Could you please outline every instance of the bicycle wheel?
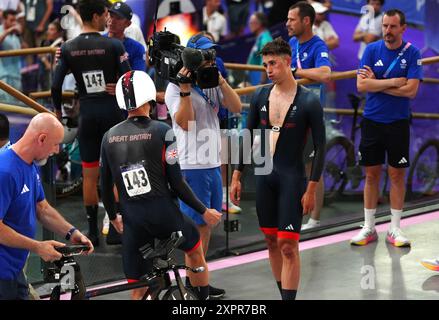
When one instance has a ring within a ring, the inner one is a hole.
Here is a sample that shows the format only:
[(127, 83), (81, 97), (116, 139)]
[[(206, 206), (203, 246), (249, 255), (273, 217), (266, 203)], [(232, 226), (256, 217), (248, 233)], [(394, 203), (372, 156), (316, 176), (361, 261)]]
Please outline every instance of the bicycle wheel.
[(56, 184), (56, 198), (58, 199), (67, 197), (81, 192), (82, 190), (82, 177), (80, 177), (72, 181), (57, 181)]
[(347, 175), (348, 168), (354, 167), (355, 163), (355, 159), (354, 146), (350, 140), (343, 136), (339, 136), (330, 140), (326, 145), (325, 166), (323, 174), (323, 177), (325, 185), (325, 202), (330, 202), (342, 194), (348, 182), (348, 173)]
[(166, 292), (161, 300), (199, 300), (195, 293), (186, 287), (185, 286), (186, 294), (185, 292), (183, 299), (180, 293), (180, 291), (177, 286), (173, 286)]
[(435, 191), (435, 188), (437, 184), (437, 179), (439, 175), (439, 140), (431, 139), (424, 143), (416, 154), (413, 162), (410, 167), (407, 182), (407, 194), (412, 197), (432, 195)]
[(56, 195), (57, 199), (66, 197), (71, 195), (76, 194), (82, 191), (82, 167), (80, 163), (79, 153), (79, 149), (78, 144), (76, 139), (72, 144), (64, 145), (63, 149), (60, 152), (56, 157), (57, 166), (58, 170), (56, 182)]

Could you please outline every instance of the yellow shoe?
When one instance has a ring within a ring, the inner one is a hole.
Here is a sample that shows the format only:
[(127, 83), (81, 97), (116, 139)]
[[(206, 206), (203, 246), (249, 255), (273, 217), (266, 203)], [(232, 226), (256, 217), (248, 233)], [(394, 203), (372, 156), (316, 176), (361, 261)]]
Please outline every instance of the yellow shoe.
[(421, 261), (421, 264), (428, 269), (434, 271), (439, 271), (439, 258), (435, 259), (425, 259)]

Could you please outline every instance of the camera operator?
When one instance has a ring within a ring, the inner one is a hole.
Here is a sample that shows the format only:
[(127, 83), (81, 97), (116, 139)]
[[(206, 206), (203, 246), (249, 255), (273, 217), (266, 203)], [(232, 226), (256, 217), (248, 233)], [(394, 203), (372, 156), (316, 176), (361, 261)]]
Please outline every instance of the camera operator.
[[(165, 95), (165, 101), (170, 113), (173, 124), (173, 129), (176, 134), (179, 157), (183, 175), (193, 191), (205, 206), (221, 211), (222, 203), (222, 186), (220, 164), (220, 130), (218, 112), (221, 106), (226, 106), (230, 112), (236, 113), (241, 111), (241, 103), (239, 97), (220, 74), (215, 65), (215, 55), (212, 42), (208, 37), (198, 35), (189, 39), (187, 46), (182, 55), (184, 66), (176, 77), (178, 84), (169, 83)], [(201, 236), (204, 254), (206, 255), (211, 235), (211, 227), (206, 224), (199, 213), (180, 201), (180, 205), (182, 212), (193, 220), (196, 224)], [(210, 297), (215, 298), (223, 297), (225, 290), (209, 286)], [(204, 59), (197, 59), (197, 54), (202, 55)]]

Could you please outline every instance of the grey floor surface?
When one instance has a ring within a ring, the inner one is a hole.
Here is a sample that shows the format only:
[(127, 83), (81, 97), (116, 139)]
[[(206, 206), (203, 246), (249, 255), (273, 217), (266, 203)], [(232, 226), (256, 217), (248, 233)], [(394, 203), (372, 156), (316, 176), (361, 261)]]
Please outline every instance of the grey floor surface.
[[(385, 240), (385, 233), (381, 233), (379, 241), (364, 247), (351, 247), (348, 242), (331, 244), (301, 252), (301, 261), (302, 265), (300, 289), (297, 298), (304, 300), (322, 300), (331, 299), (354, 300), (409, 300), (439, 299), (439, 273), (435, 273), (424, 268), (419, 262), (424, 258), (439, 255), (439, 239), (438, 234), (439, 220), (410, 226), (405, 229), (406, 234), (413, 242), (412, 248), (396, 248), (387, 244)], [(256, 300), (271, 300), (280, 298), (276, 285), (272, 278), (268, 260), (254, 262), (211, 272), (212, 283), (226, 289), (227, 293), (224, 299), (239, 300), (243, 299)], [(125, 292), (98, 298), (100, 299), (129, 299), (129, 294)]]
[[(100, 246), (96, 248), (95, 252), (92, 256), (79, 259), (87, 285), (90, 285), (116, 279), (120, 279), (124, 277), (121, 260), (121, 245), (109, 246), (105, 244), (105, 237), (100, 235)], [(230, 214), (229, 219), (239, 219), (241, 224), (241, 231), (229, 234), (229, 248), (243, 248), (237, 251), (244, 251), (255, 250), (263, 248), (263, 235), (259, 229), (254, 200), (242, 201), (241, 206), (243, 210), (242, 214)], [(68, 221), (84, 232), (88, 230), (81, 196), (71, 196), (70, 198), (58, 200), (55, 207), (61, 212)], [(353, 201), (349, 202), (335, 202), (324, 208), (322, 215), (322, 225), (343, 219), (349, 219), (353, 216), (361, 214), (362, 202)], [(214, 230), (209, 247), (208, 259), (214, 259), (224, 256), (224, 251), (226, 248), (226, 236), (223, 223)], [(40, 259), (36, 254), (31, 254), (28, 262), (27, 275), (31, 283), (42, 281), (41, 266)], [(104, 213), (104, 209), (99, 208), (99, 224), (101, 225)], [(247, 246), (256, 242), (256, 245), (249, 247)], [(41, 231), (37, 237), (41, 240)], [(65, 239), (58, 238), (61, 242)]]

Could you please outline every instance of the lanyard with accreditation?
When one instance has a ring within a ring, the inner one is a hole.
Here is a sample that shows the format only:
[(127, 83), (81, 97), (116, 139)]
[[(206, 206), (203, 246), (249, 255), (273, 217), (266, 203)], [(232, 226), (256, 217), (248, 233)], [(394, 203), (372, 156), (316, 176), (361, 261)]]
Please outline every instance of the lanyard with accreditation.
[(296, 48), (296, 57), (297, 67), (298, 69), (302, 69), (300, 58), (299, 46), (299, 42), (297, 39)]
[(394, 68), (396, 64), (402, 56), (411, 45), (411, 43), (409, 42), (407, 42), (403, 49), (401, 51), (396, 58), (395, 58), (386, 71), (383, 76), (383, 78), (387, 78), (392, 69)]

